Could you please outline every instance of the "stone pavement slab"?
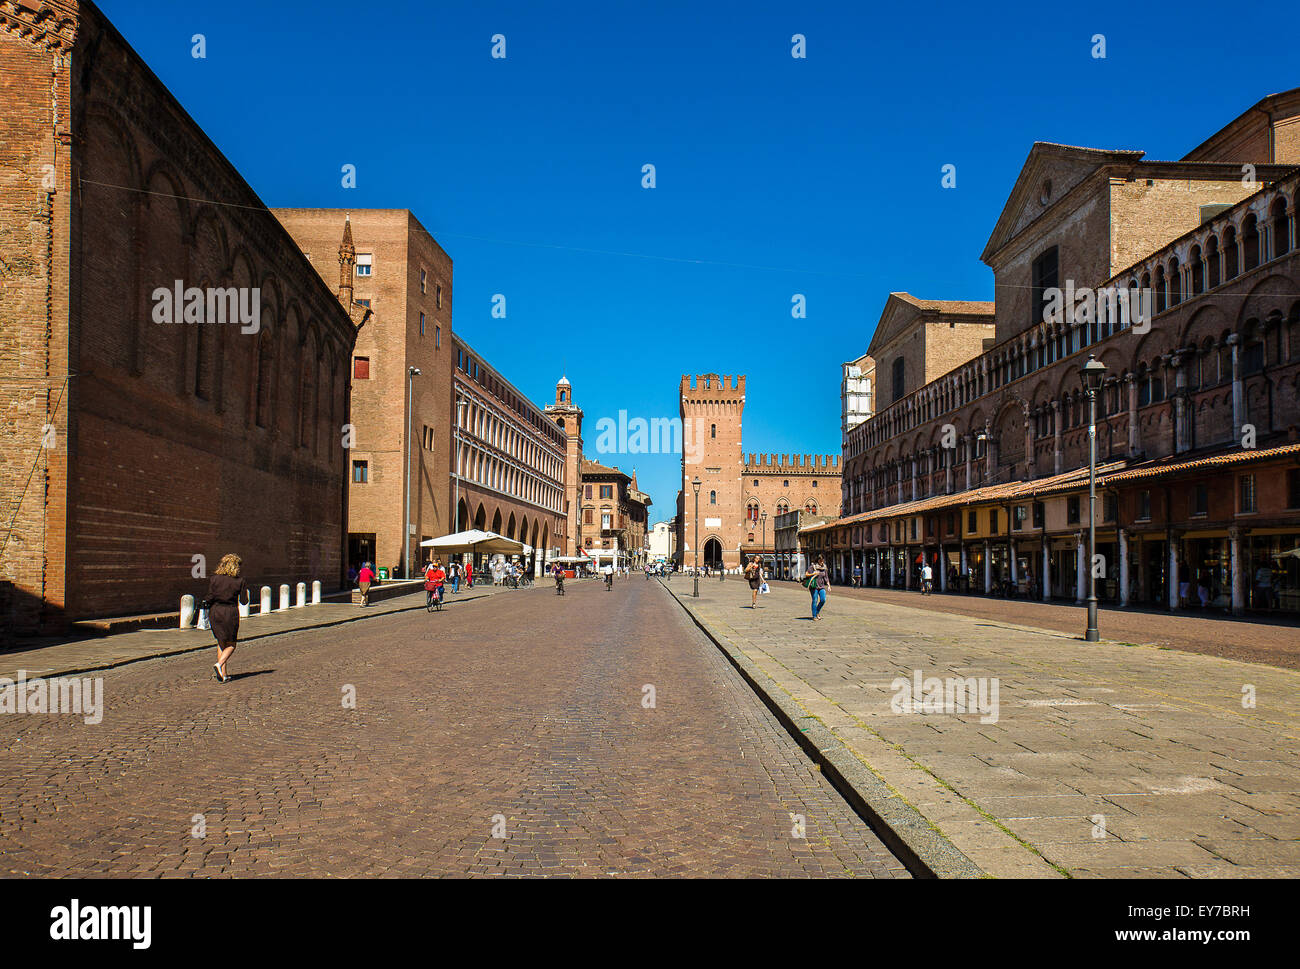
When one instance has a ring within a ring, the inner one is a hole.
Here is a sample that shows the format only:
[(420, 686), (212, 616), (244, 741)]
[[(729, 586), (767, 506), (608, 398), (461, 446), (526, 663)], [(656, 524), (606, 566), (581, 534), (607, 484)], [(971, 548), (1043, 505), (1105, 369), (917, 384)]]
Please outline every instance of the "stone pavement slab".
[[(1300, 675), (1291, 670), (1174, 650), (1105, 642), (1091, 645), (1064, 633), (979, 617), (946, 614), (832, 592), (821, 621), (810, 620), (807, 592), (778, 583), (754, 610), (742, 585), (707, 583), (693, 600), (690, 585), (669, 589), (723, 647), (768, 676), (807, 716), (819, 718), (863, 763), (987, 873), (1013, 877), (1237, 877), (1300, 876)], [(1300, 637), (1296, 628), (1279, 627), (1274, 637)], [(922, 690), (914, 703), (909, 696), (919, 677)], [(932, 678), (943, 688), (937, 694), (924, 682)]]

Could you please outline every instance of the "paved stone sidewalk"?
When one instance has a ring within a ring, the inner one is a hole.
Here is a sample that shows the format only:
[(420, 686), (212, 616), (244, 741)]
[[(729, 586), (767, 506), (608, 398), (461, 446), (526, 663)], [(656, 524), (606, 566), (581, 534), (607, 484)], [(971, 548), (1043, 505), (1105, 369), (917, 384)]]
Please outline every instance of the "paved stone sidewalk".
[[(701, 599), (691, 599), (689, 583), (669, 588), (726, 648), (741, 652), (836, 734), (865, 764), (985, 871), (996, 876), (1061, 877), (1300, 877), (1300, 673), (1153, 647), (1094, 644), (1061, 633), (832, 595), (821, 622), (810, 621), (807, 592), (778, 585), (751, 611), (749, 590), (738, 583), (701, 583)], [(997, 678), (997, 722), (982, 723), (980, 713), (911, 712), (893, 686), (897, 677), (910, 681), (919, 669), (923, 678)], [(1243, 690), (1255, 693), (1255, 708), (1243, 708)]]
[[(101, 637), (80, 639), (31, 648), (19, 648), (0, 651), (0, 677), (16, 678), (21, 670), (30, 678), (64, 675), (112, 667), (139, 660), (178, 654), (215, 646), (212, 633), (207, 630), (173, 628), (140, 630)], [(299, 630), (328, 627), (393, 613), (425, 609), (425, 592), (419, 592), (384, 600), (363, 609), (346, 602), (327, 602), (260, 615), (255, 606), (251, 615), (241, 621), (239, 641), (241, 645)], [(445, 608), (455, 608), (456, 604), (512, 590), (488, 584), (481, 584), (447, 596)]]

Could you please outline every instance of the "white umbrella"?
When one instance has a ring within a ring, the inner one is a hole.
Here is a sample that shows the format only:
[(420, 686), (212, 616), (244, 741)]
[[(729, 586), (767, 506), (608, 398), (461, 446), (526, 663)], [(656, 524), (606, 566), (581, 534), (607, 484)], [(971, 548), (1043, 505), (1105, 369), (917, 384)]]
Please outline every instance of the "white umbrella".
[(527, 554), (530, 548), (523, 543), (489, 531), (472, 529), (423, 541), (419, 546), (433, 548), (447, 553), (470, 554)]

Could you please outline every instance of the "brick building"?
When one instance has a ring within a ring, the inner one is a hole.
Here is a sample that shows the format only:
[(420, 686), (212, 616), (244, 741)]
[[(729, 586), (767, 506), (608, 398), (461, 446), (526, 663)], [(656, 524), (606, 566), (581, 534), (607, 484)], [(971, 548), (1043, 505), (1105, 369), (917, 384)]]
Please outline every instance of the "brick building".
[(457, 416), (457, 456), (453, 476), (460, 530), (471, 527), (490, 530), (530, 545), (535, 549), (531, 567), (540, 576), (546, 560), (566, 545), (566, 457), (570, 443), (564, 431), (550, 417), (549, 411), (536, 406), (458, 336), (455, 341), (454, 391)]
[(564, 517), (566, 526), (564, 555), (590, 555), (599, 562), (611, 562), (618, 567), (641, 568), (648, 554), (648, 509), (652, 502), (649, 495), (638, 489), (635, 469), (631, 475), (587, 459), (583, 453), (582, 423), (583, 411), (576, 405), (571, 384), (565, 376), (556, 384), (555, 401), (545, 407), (545, 413), (566, 437)]
[(0, 197), (0, 420), (6, 445), (0, 460), (0, 627), (22, 631), (54, 630), (75, 619), (175, 610), (181, 595), (206, 589), (198, 575), (230, 551), (242, 555), (250, 585), (314, 580), (337, 588), (344, 573), (346, 484), (341, 429), (348, 420), (348, 363), (364, 309), (341, 304), (246, 182), (96, 7), (89, 2), (17, 0), (0, 6), (0, 85), (3, 89)]
[(1300, 609), (1300, 400), (1300, 259), (1296, 254), (1295, 209), (1300, 168), (1300, 89), (1265, 99), (1178, 162), (1146, 161), (1140, 152), (1034, 145), (981, 257), (995, 275), (994, 343), (970, 359), (921, 360), (926, 377), (848, 433), (845, 517), (804, 531), (807, 554), (826, 554), (838, 581), (860, 564), (869, 583), (911, 586), (922, 559), (933, 562), (940, 586), (980, 591), (1014, 588), (1022, 595), (1083, 599), (1086, 580), (1088, 414), (1079, 368), (1093, 354), (1108, 369), (1097, 400), (1099, 596), (1106, 600), (1231, 609)]
[(351, 359), (351, 420), (354, 431), (349, 452), (348, 563), (355, 568), (366, 560), (404, 575), (403, 509), (410, 503), (410, 559), (416, 568), (427, 557), (418, 542), (452, 531), (451, 495), (453, 373), (457, 356), (452, 337), (453, 264), (450, 257), (408, 209), (342, 210), (338, 209), (274, 209), (275, 215), (326, 281), (335, 282), (374, 314), (370, 324), (359, 334)]
[(693, 566), (696, 529), (694, 479), (699, 477), (699, 558), (701, 567), (737, 569), (743, 556), (755, 553), (771, 566), (775, 535), (774, 517), (799, 508), (811, 514), (839, 515), (841, 504), (840, 456), (787, 455), (742, 453), (742, 421), (745, 398), (745, 376), (708, 374), (695, 377), (683, 375), (679, 388), (680, 412), (683, 431), (682, 488), (678, 495), (676, 546), (681, 567)]

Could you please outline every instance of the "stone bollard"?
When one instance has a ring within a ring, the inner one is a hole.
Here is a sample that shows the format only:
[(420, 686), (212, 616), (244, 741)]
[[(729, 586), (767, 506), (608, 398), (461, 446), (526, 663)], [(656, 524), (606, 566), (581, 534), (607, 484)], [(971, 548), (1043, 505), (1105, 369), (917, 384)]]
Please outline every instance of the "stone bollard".
[(290, 588), (288, 584), (281, 584), (279, 588), (279, 610), (286, 610), (290, 608)]
[(311, 603), (312, 605), (321, 604), (321, 598), (322, 586), (320, 580), (314, 580), (312, 584), (312, 594)]
[(303, 581), (296, 584), (295, 593), (295, 608), (303, 608), (306, 604), (306, 585)]
[(268, 586), (262, 586), (260, 592), (260, 614), (269, 614), (272, 610), (272, 589)]
[(186, 595), (182, 596), (180, 607), (179, 629), (189, 628), (196, 619), (195, 599), (193, 595)]
[(250, 602), (244, 602), (242, 601), (238, 602), (238, 614), (241, 619), (249, 617), (251, 609), (251, 593), (250, 595)]

